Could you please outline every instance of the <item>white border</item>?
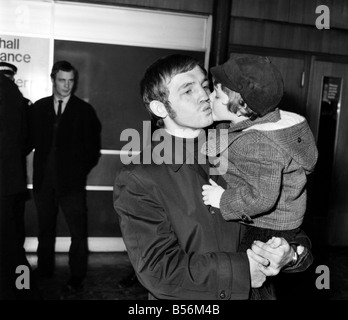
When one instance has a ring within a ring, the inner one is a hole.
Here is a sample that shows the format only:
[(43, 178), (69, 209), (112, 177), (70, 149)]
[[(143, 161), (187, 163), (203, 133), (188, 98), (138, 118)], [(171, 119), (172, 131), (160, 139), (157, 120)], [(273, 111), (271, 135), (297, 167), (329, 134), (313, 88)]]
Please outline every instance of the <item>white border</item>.
[[(90, 191), (113, 191), (113, 186), (93, 186), (87, 185), (85, 188), (85, 190)], [(27, 189), (32, 190), (33, 188), (33, 184), (27, 184)]]
[(119, 150), (105, 149), (101, 149), (100, 152), (101, 154), (108, 155), (128, 155), (130, 153), (135, 156), (139, 154), (140, 154), (141, 151), (123, 150)]
[[(133, 151), (117, 150), (105, 149), (101, 149), (100, 152), (103, 155), (127, 155), (130, 153), (135, 156), (139, 154), (141, 152), (139, 151)], [(113, 191), (113, 186), (100, 186), (88, 185), (84, 188), (88, 191)], [(33, 184), (31, 183), (29, 184), (27, 184), (27, 188), (31, 190), (33, 189)]]
[[(126, 248), (123, 239), (120, 237), (88, 237), (88, 247), (90, 252), (121, 252), (126, 251)], [(56, 237), (55, 248), (55, 252), (69, 252), (69, 249), (71, 241), (71, 237)], [(24, 244), (25, 251), (28, 253), (32, 253), (37, 251), (38, 241), (37, 237), (27, 237)]]

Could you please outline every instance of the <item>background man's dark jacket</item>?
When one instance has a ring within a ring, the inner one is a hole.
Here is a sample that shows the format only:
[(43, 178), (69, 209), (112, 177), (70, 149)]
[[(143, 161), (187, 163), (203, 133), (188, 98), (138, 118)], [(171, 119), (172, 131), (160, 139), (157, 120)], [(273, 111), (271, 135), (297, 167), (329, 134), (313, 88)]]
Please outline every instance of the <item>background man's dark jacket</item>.
[(58, 191), (62, 193), (80, 190), (85, 187), (87, 175), (90, 171), (97, 163), (100, 156), (101, 141), (100, 143), (101, 126), (100, 122), (93, 107), (79, 98), (73, 95), (70, 98), (62, 115), (58, 129), (55, 146), (52, 146), (55, 116), (53, 94), (52, 96), (43, 98), (34, 103), (31, 123), (32, 127), (31, 147), (35, 148), (33, 167), (33, 183), (34, 189), (39, 189), (43, 180), (45, 166), (51, 147), (56, 147), (56, 160), (58, 183)]

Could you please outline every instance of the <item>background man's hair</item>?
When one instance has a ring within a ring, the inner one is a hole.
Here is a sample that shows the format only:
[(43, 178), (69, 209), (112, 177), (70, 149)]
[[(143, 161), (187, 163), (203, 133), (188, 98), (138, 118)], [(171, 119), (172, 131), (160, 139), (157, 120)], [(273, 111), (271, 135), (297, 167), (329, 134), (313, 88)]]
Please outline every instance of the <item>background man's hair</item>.
[(69, 62), (64, 60), (60, 61), (55, 62), (52, 68), (51, 74), (50, 75), (53, 80), (55, 80), (56, 76), (56, 75), (59, 71), (70, 72), (72, 71), (74, 74), (74, 91), (76, 90), (78, 82), (78, 72), (76, 68)]

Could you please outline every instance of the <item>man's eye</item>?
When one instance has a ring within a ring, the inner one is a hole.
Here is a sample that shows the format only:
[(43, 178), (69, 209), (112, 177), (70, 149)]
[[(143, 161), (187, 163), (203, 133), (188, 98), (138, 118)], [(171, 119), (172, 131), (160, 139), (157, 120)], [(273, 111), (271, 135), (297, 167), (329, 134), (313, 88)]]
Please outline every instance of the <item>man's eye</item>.
[(187, 89), (189, 90), (185, 91), (185, 94), (191, 94), (192, 93), (192, 89)]
[(207, 84), (205, 85), (203, 85), (204, 90), (205, 89), (209, 89), (209, 85)]

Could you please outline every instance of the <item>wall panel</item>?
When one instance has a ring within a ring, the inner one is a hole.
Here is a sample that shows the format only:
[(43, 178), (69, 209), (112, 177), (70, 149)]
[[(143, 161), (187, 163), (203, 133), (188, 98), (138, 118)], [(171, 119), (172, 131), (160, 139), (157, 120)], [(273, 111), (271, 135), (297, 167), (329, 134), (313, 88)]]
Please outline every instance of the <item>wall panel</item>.
[(348, 2), (345, 0), (305, 0), (301, 1), (297, 0), (233, 0), (231, 15), (234, 17), (240, 17), (281, 22), (293, 24), (299, 24), (311, 26), (315, 26), (316, 18), (320, 15), (316, 13), (316, 8), (320, 5), (325, 5), (329, 8), (330, 12), (331, 27), (334, 28), (348, 29)]
[(289, 0), (237, 0), (233, 0), (232, 5), (232, 10), (231, 12), (232, 16), (267, 20), (284, 21), (288, 21), (289, 5)]
[(348, 55), (348, 32), (343, 30), (336, 29), (324, 30), (319, 30), (315, 27), (285, 24), (277, 22), (254, 20), (239, 18), (233, 18), (231, 22), (230, 33), (230, 44), (262, 47), (321, 53)]

